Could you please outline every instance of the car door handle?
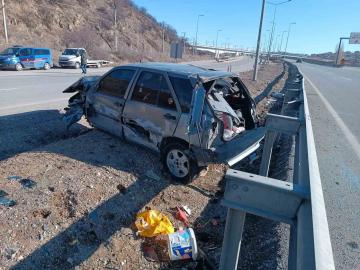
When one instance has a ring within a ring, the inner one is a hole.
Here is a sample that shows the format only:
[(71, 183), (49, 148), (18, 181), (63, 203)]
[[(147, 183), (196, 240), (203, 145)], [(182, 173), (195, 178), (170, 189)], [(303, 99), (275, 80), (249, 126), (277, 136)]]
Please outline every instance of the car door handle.
[(166, 113), (165, 115), (164, 113), (164, 118), (171, 120), (176, 120), (176, 116), (171, 115), (170, 113)]
[(120, 107), (124, 106), (123, 105), (123, 104), (119, 102), (115, 102), (114, 105)]

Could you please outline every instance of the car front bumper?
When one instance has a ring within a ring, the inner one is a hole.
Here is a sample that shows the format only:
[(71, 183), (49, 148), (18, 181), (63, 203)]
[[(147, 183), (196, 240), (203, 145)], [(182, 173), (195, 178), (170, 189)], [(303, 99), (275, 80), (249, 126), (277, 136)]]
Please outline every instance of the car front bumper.
[(76, 63), (75, 61), (59, 61), (59, 65), (62, 67), (75, 67)]

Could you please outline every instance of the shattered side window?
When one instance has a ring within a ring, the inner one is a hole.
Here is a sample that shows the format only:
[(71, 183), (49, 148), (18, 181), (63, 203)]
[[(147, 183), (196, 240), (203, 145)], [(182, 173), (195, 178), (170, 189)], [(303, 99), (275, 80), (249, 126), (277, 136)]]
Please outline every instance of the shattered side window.
[(125, 94), (129, 84), (135, 72), (134, 70), (130, 70), (120, 69), (112, 72), (102, 79), (99, 85), (98, 92), (108, 94), (122, 98), (123, 98)]
[(145, 103), (150, 104), (156, 105), (157, 103), (159, 91), (161, 90), (162, 86), (162, 81), (165, 81), (165, 77), (162, 74), (144, 71), (145, 72), (142, 72), (136, 84), (135, 88), (133, 92), (132, 99), (133, 100)]
[(192, 98), (193, 88), (189, 79), (169, 76), (172, 85), (178, 99), (179, 100), (182, 112), (187, 113), (190, 111), (191, 102)]

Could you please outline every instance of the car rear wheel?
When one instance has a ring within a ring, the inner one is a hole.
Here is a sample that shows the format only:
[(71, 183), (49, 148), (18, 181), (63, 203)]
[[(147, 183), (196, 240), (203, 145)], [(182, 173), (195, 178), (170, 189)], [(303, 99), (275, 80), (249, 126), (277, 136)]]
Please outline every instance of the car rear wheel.
[(22, 63), (17, 63), (15, 66), (15, 70), (17, 71), (21, 71), (23, 68), (21, 64)]
[(51, 67), (49, 63), (45, 63), (43, 69), (45, 70), (49, 70)]
[(78, 63), (75, 63), (75, 69), (79, 69), (80, 67), (80, 63), (76, 62)]
[(165, 169), (171, 176), (174, 181), (180, 182), (186, 184), (190, 182), (194, 179), (198, 172), (198, 167), (195, 161), (188, 155), (189, 151), (188, 147), (181, 143), (172, 143), (167, 145), (162, 152), (162, 162)]

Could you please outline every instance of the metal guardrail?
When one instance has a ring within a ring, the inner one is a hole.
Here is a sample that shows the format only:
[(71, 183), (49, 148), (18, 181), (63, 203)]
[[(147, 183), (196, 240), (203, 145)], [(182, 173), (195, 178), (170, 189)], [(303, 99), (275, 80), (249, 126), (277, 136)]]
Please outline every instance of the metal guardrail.
[[(266, 133), (259, 175), (228, 169), (226, 176), (226, 187), (222, 204), (228, 207), (228, 211), (220, 263), (220, 269), (237, 269), (243, 229), (246, 213), (252, 214), (290, 224), (290, 235), (288, 269), (305, 270), (314, 269), (335, 270), (327, 219), (318, 164), (311, 121), (304, 84), (304, 79), (294, 64), (287, 63), (292, 66), (293, 71), (288, 87), (283, 93), (283, 104), (282, 115), (269, 114), (266, 123)], [(269, 166), (274, 142), (279, 133), (295, 135), (295, 154), (293, 179), (292, 183), (278, 180), (268, 177)]]

